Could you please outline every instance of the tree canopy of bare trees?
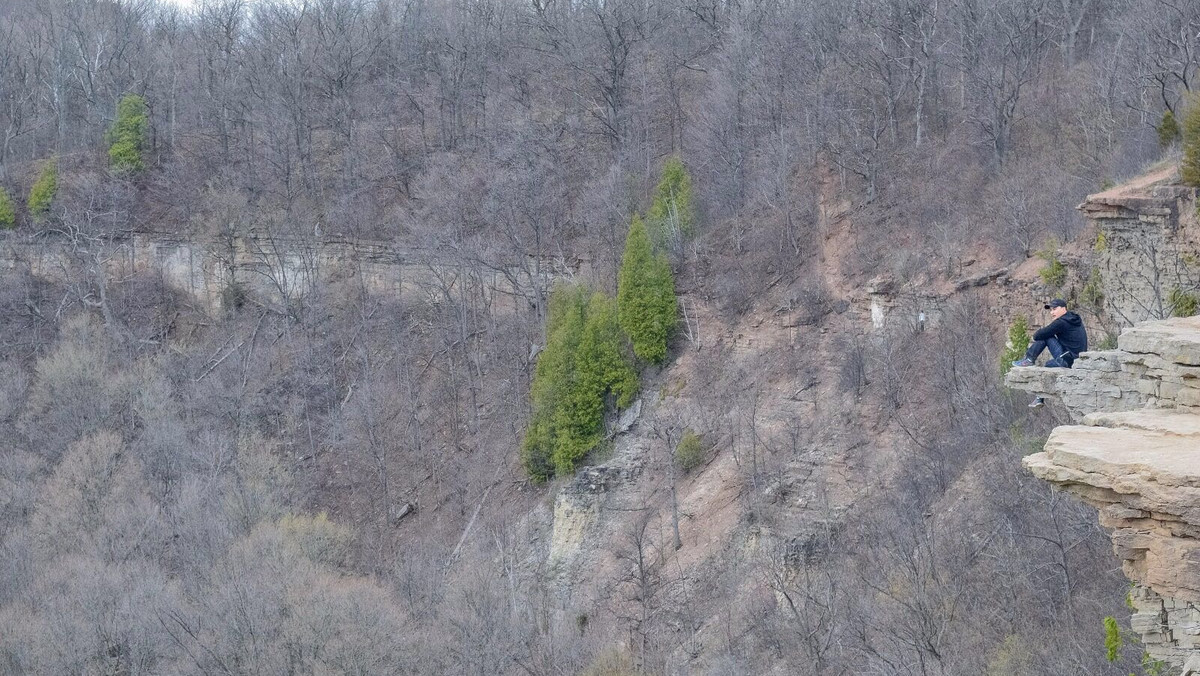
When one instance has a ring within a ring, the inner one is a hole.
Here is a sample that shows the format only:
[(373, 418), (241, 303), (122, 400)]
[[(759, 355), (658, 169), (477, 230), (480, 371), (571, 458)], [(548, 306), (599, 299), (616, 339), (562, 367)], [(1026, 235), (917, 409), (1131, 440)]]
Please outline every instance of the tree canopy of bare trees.
[[(727, 673), (897, 674), (1128, 673), (1137, 657), (1108, 666), (1086, 633), (1121, 600), (1092, 517), (1020, 476), (1017, 447), (1047, 431), (1020, 419), (997, 385), (986, 297), (948, 302), (940, 328), (893, 326), (873, 336), (840, 329), (850, 283), (954, 276), (984, 255), (1006, 266), (1081, 230), (1071, 205), (1160, 157), (1155, 128), (1166, 110), (1180, 118), (1199, 81), (1200, 3), (1190, 0), (819, 0), (729, 3), (712, 0), (199, 0), (186, 6), (151, 0), (8, 0), (0, 4), (0, 193), (9, 195), (15, 229), (0, 236), (55, 255), (6, 258), (0, 268), (0, 673), (570, 674), (592, 669)], [(684, 321), (642, 391), (662, 403), (677, 393), (670, 369), (685, 349), (705, 352), (690, 366), (706, 463), (728, 457), (741, 544), (692, 553), (684, 484), (709, 470), (647, 469), (647, 486), (669, 473), (671, 525), (645, 506), (621, 517), (592, 600), (546, 567), (547, 489), (526, 484), (517, 461), (554, 278), (584, 281), (612, 296), (632, 215), (648, 211), (663, 230)], [(156, 275), (124, 264), (131, 236), (203, 240), (224, 275), (224, 308), (212, 313)], [(312, 252), (334, 237), (397, 244), (422, 275), (379, 294), (362, 265), (323, 275)], [(823, 460), (834, 470), (877, 477), (877, 494), (799, 531), (795, 494)], [(744, 364), (739, 325), (753, 309), (795, 336)], [(692, 208), (654, 210), (655, 182), (669, 158), (679, 158)], [(123, 128), (128, 160), (115, 172), (108, 151)], [(253, 275), (274, 293), (257, 298), (237, 275)], [(232, 270), (237, 246), (250, 248), (252, 269)], [(727, 411), (732, 432), (703, 429)], [(795, 383), (785, 408), (768, 395)], [(831, 330), (822, 355), (803, 350)]]

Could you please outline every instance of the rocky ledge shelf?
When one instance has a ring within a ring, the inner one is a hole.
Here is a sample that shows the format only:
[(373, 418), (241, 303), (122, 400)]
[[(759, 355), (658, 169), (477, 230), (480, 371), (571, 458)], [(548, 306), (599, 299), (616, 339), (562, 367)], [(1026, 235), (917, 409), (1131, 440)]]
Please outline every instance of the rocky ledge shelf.
[(1051, 433), (1042, 452), (1025, 457), (1024, 464), (1034, 475), (1072, 493), (1099, 510), (1101, 525), (1112, 530), (1113, 547), (1133, 585), (1129, 598), (1134, 610), (1130, 626), (1139, 633), (1148, 655), (1182, 669), (1184, 675), (1200, 675), (1200, 317), (1141, 323), (1121, 334), (1117, 350), (1083, 354), (1074, 369), (1014, 368), (1005, 382), (1011, 386), (1058, 400), (1078, 424), (1060, 426)]
[(1070, 370), (1039, 367), (1012, 368), (1005, 381), (1009, 387), (1027, 391), (1061, 403), (1073, 420), (1078, 421), (1086, 414), (1099, 411), (1116, 412), (1146, 407), (1186, 409), (1200, 415), (1200, 316), (1139, 323), (1119, 336), (1117, 350), (1084, 352)]

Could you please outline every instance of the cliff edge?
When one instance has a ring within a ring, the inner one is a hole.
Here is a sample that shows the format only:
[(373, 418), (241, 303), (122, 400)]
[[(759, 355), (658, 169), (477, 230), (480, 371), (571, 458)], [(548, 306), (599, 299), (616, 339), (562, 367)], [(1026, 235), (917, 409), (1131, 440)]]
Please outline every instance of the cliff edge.
[(1128, 602), (1134, 611), (1131, 622), (1150, 657), (1183, 669), (1184, 676), (1200, 674), (1200, 316), (1141, 323), (1121, 333), (1116, 350), (1084, 353), (1074, 369), (1014, 368), (1006, 379), (1007, 385), (1058, 400), (1076, 423), (1054, 428), (1042, 452), (1027, 456), (1022, 463), (1035, 475), (1073, 494), (1099, 510), (1100, 525), (1112, 530), (1113, 548), (1133, 585)]

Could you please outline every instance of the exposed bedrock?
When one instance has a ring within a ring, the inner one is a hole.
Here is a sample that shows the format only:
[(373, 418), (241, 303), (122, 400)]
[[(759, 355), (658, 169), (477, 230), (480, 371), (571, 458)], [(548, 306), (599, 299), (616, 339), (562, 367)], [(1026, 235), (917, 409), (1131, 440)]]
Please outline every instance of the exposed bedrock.
[(1133, 586), (1129, 601), (1135, 612), (1130, 622), (1150, 656), (1184, 669), (1183, 674), (1200, 674), (1200, 316), (1139, 324), (1120, 335), (1117, 350), (1084, 354), (1073, 369), (1017, 368), (1008, 375), (1008, 385), (1060, 401), (1077, 424), (1059, 426), (1050, 435), (1042, 452), (1025, 457), (1024, 464), (1034, 475), (1072, 493), (1098, 509), (1101, 526), (1111, 529), (1113, 548)]

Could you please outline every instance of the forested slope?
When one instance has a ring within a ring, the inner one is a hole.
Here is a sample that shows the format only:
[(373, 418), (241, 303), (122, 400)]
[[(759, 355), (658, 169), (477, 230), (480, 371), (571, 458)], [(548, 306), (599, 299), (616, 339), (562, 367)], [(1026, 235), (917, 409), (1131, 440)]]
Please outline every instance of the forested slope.
[[(1006, 321), (1053, 292), (1082, 296), (1088, 269), (1038, 276), (1038, 269), (1094, 246), (1074, 205), (1176, 151), (1165, 113), (1183, 120), (1200, 50), (1200, 6), (1184, 0), (973, 0), (755, 3), (329, 0), (286, 2), (203, 1), (188, 9), (146, 0), (9, 0), (0, 7), (0, 223), (13, 250), (61, 252), (54, 275), (15, 255), (0, 278), (0, 671), (17, 674), (100, 673), (619, 673), (1126, 674), (1141, 667), (1136, 644), (1106, 661), (1100, 619), (1118, 613), (1123, 583), (1091, 514), (1021, 474), (1019, 461), (1050, 428), (1001, 391), (998, 365)], [(673, 156), (690, 176), (695, 221), (666, 246), (681, 320), (661, 364), (640, 362), (642, 417), (587, 458), (585, 480), (532, 481), (519, 461), (555, 277), (616, 296), (625, 241), (635, 214), (653, 216), (656, 184)], [(219, 249), (250, 237), (318, 246), (329, 237), (394, 243), (427, 269), (417, 293), (378, 293), (351, 267), (297, 295), (257, 293), (231, 272), (216, 313), (151, 272), (118, 272), (129, 233), (154, 231)], [(597, 515), (563, 550), (557, 515), (561, 491)], [(676, 464), (672, 449), (687, 432), (702, 440), (698, 459)], [(887, 296), (898, 320), (873, 326), (871, 300)], [(928, 328), (909, 319), (936, 300)]]

